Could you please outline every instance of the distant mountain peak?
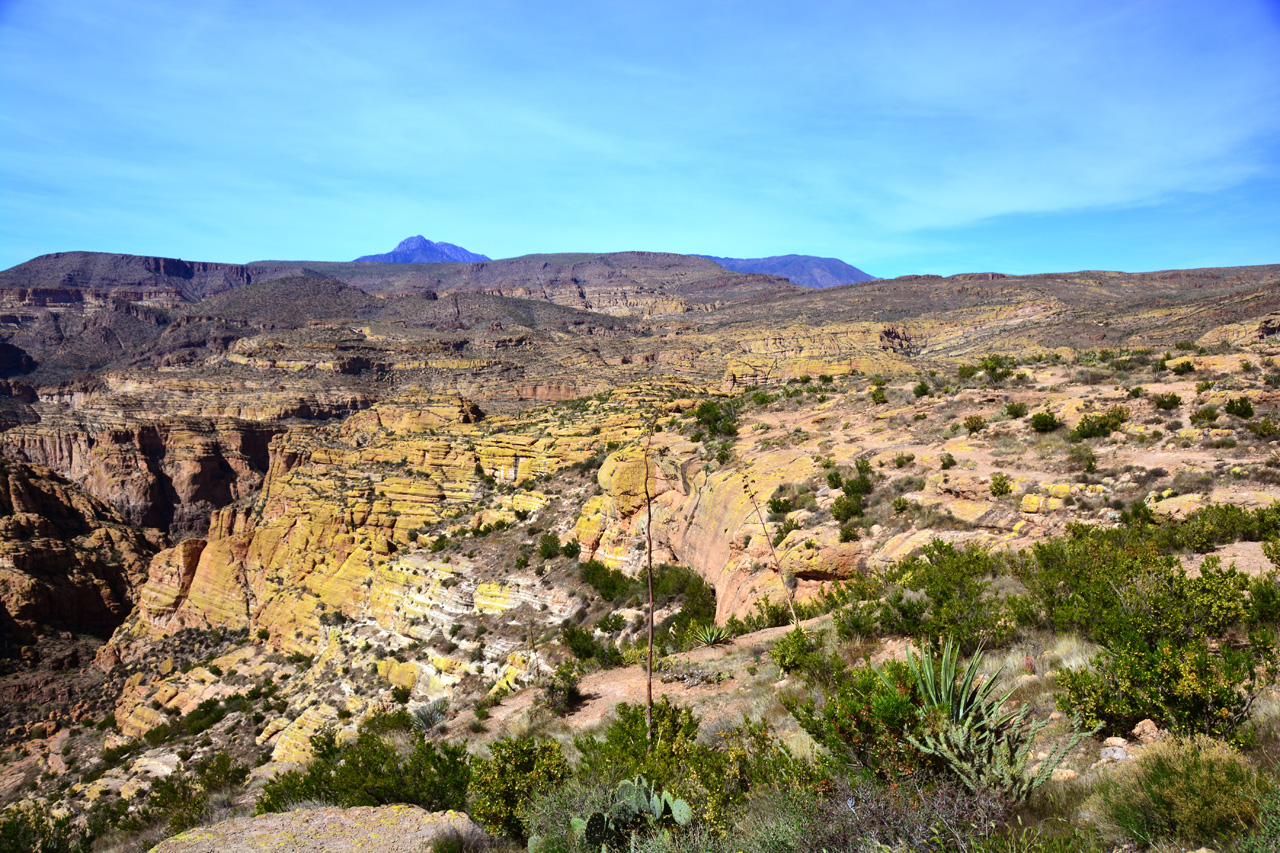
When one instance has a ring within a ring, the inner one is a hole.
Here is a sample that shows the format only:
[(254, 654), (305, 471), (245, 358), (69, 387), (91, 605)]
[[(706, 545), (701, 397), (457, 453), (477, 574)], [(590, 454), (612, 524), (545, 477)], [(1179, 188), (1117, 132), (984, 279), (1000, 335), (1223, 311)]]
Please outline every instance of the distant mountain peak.
[(459, 246), (445, 242), (433, 242), (420, 235), (415, 235), (401, 241), (392, 252), (357, 257), (355, 261), (394, 263), (426, 263), (459, 262), (469, 263), (492, 260), (487, 256), (471, 252)]
[(730, 258), (702, 255), (724, 267), (737, 272), (770, 274), (786, 278), (796, 284), (811, 288), (823, 288), (875, 280), (875, 277), (839, 259), (802, 255), (788, 254), (788, 255), (749, 259)]

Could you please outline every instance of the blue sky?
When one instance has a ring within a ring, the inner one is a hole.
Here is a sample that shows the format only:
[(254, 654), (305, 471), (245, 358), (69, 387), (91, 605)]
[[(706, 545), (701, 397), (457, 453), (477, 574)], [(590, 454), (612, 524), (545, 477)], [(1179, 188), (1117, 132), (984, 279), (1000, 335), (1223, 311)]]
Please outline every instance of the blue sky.
[(797, 253), (839, 257), (878, 276), (976, 271), (1137, 270), (1280, 262), (1280, 2), (1151, 0), (1094, 2), (717, 2), (368, 3), (216, 0), (0, 0), (0, 269), (47, 252), (79, 249), (238, 262), (270, 258), (341, 260), (383, 250), (418, 232), (496, 257), (547, 251), (656, 250), (747, 257)]

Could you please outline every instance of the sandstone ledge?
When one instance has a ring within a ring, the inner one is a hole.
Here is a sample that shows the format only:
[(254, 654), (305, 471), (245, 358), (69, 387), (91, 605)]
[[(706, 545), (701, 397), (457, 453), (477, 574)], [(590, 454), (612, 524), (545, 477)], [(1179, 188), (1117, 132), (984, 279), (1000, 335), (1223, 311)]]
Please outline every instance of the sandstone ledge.
[(165, 841), (153, 848), (151, 853), (264, 853), (283, 850), (307, 853), (416, 853), (442, 834), (456, 832), (466, 835), (482, 832), (466, 815), (453, 811), (432, 813), (415, 806), (399, 804), (381, 807), (361, 807), (346, 809), (331, 807), (230, 819), (211, 826), (195, 828)]

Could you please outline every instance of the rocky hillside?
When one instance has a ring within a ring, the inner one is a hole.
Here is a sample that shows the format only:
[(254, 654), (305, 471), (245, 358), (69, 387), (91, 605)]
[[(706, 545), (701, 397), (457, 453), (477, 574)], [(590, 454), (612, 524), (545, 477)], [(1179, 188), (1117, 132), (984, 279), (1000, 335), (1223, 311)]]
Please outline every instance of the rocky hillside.
[[(1280, 413), (1280, 268), (895, 279), (815, 292), (766, 276), (728, 273), (707, 259), (630, 252), (624, 255), (542, 256), (479, 264), (279, 266), (284, 274), (212, 284), (212, 264), (140, 281), (82, 262), (79, 281), (103, 299), (39, 303), (14, 297), (0, 330), (15, 375), (1, 383), (0, 592), (7, 645), (4, 798), (61, 796), (76, 815), (98, 800), (135, 812), (156, 780), (223, 752), (257, 769), (254, 784), (311, 756), (311, 736), (329, 724), (348, 736), (375, 709), (447, 700), (447, 731), (479, 742), (537, 719), (534, 691), (574, 656), (592, 661), (585, 715), (561, 734), (599, 719), (617, 699), (637, 700), (636, 659), (646, 601), (636, 581), (651, 548), (663, 582), (658, 615), (666, 652), (694, 646), (694, 628), (710, 622), (745, 633), (786, 621), (789, 601), (813, 616), (839, 582), (884, 582), (893, 567), (939, 538), (957, 548), (1026, 549), (1066, 534), (1074, 521), (1113, 527), (1136, 508), (1167, 524), (1214, 503), (1259, 508), (1274, 502)], [(668, 685), (728, 714), (758, 702), (779, 712), (770, 671), (749, 650), (776, 638), (740, 639), (732, 683), (699, 681), (695, 659)], [(1239, 537), (1204, 545), (1254, 578), (1270, 569), (1262, 543)], [(885, 655), (905, 638), (886, 631)]]

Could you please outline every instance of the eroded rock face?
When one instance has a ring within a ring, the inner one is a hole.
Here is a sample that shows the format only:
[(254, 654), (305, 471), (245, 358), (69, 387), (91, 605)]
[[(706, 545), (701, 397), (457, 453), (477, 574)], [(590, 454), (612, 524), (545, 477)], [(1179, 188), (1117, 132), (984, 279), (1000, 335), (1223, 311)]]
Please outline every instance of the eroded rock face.
[(158, 549), (161, 537), (157, 531), (144, 532), (127, 526), (121, 517), (45, 467), (6, 460), (0, 463), (0, 628), (10, 638), (30, 638), (40, 632), (42, 625), (107, 636), (132, 610), (135, 592), (145, 579), (148, 561)]

